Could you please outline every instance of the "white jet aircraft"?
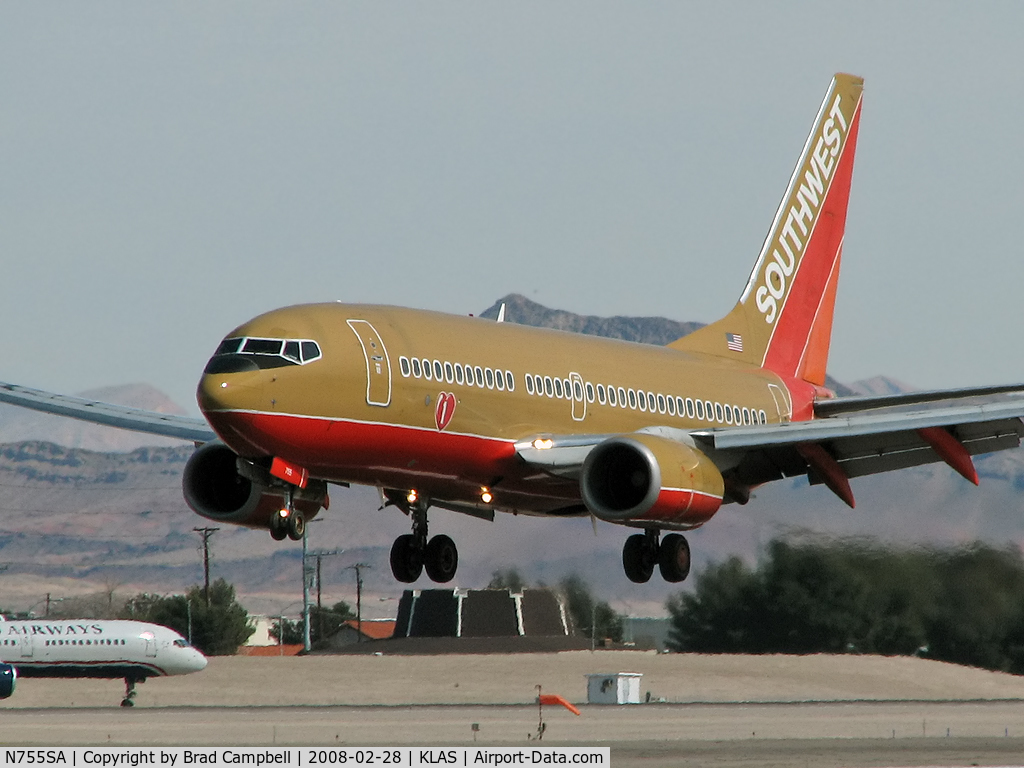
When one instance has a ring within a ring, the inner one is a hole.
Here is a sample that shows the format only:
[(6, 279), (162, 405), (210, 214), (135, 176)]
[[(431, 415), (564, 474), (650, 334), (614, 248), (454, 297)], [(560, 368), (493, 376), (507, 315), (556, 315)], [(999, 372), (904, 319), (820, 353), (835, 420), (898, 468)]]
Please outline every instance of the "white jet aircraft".
[(135, 685), (150, 677), (188, 674), (205, 669), (207, 658), (175, 631), (163, 626), (144, 622), (117, 620), (5, 620), (0, 616), (0, 700), (13, 695), (17, 677), (88, 678), (125, 679), (126, 688), (121, 707), (134, 706)]

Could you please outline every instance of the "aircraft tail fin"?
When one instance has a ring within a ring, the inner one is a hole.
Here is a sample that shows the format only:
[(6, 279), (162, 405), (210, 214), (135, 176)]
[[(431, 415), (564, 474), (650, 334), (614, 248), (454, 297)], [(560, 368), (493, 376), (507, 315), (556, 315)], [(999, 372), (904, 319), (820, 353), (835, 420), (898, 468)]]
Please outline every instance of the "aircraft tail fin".
[(838, 73), (832, 80), (747, 285), (734, 309), (724, 318), (670, 344), (671, 348), (717, 355), (767, 368), (782, 376), (801, 379), (817, 385), (824, 384), (858, 128), (863, 84), (862, 78)]

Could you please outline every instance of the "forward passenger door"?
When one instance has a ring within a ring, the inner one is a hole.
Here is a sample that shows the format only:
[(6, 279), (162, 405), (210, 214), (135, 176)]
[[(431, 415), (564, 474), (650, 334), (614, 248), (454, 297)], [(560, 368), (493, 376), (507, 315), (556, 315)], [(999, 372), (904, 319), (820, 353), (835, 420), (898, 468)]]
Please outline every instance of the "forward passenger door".
[(367, 374), (367, 387), (366, 400), (369, 405), (386, 407), (390, 404), (391, 394), (391, 373), (389, 356), (382, 340), (373, 325), (368, 321), (357, 319), (350, 319), (346, 322), (359, 340), (365, 359)]

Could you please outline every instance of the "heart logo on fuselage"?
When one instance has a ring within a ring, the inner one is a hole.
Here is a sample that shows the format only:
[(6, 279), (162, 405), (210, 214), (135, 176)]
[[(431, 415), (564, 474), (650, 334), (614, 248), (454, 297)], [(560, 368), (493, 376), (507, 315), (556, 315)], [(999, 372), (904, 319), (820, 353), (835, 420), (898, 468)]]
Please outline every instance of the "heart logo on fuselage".
[(442, 392), (437, 397), (435, 413), (435, 420), (437, 428), (442, 431), (448, 426), (451, 421), (455, 411), (457, 401), (454, 393)]

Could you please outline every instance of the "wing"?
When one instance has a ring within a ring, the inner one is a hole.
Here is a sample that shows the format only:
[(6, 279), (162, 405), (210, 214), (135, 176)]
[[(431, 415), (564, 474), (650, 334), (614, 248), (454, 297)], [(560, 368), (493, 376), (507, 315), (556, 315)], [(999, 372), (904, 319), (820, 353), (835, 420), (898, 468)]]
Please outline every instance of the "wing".
[[(997, 402), (969, 403), (954, 401), (994, 392), (997, 388), (987, 388), (879, 397), (829, 401), (826, 411), (845, 414), (806, 421), (758, 426), (686, 431), (658, 429), (647, 430), (694, 445), (708, 455), (722, 472), (730, 499), (744, 503), (752, 487), (783, 478), (806, 474), (812, 484), (824, 483), (850, 506), (855, 506), (848, 479), (942, 461), (976, 484), (978, 480), (971, 456), (1018, 447), (1024, 432), (1024, 397), (1012, 397)], [(549, 473), (565, 477), (578, 477), (589, 450), (613, 435), (584, 435), (576, 436), (540, 436), (517, 443), (517, 453), (526, 462)], [(999, 392), (1020, 392), (1021, 386), (998, 388)], [(907, 404), (927, 407), (907, 408)]]
[(966, 399), (1006, 394), (1024, 394), (1024, 385), (1019, 384), (939, 390), (917, 391), (889, 395), (839, 398), (820, 400), (814, 403), (815, 415), (819, 417), (835, 416), (842, 413), (859, 412), (875, 409), (917, 405), (945, 401), (961, 401)]
[(812, 484), (824, 483), (852, 507), (853, 497), (847, 481), (851, 478), (942, 461), (976, 484), (978, 480), (971, 456), (1018, 447), (1024, 431), (1024, 398), (1004, 402), (940, 407), (912, 411), (861, 413), (770, 426), (707, 431), (693, 434), (694, 440), (712, 450), (739, 457), (738, 463), (732, 471), (732, 480), (739, 487), (752, 487), (772, 480), (807, 473)]
[(215, 439), (216, 435), (204, 420), (195, 418), (149, 411), (63, 395), (0, 382), (0, 402), (98, 424), (139, 432), (199, 442), (207, 442)]

